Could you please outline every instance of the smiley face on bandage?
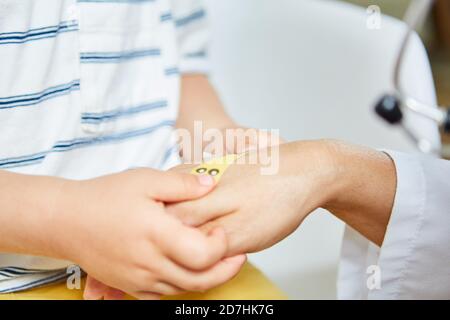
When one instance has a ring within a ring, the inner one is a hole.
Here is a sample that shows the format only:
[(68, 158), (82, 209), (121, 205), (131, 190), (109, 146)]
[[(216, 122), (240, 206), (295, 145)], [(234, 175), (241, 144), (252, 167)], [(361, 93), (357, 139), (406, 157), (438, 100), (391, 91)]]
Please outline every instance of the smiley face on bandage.
[(220, 169), (214, 168), (208, 170), (208, 168), (204, 167), (198, 167), (200, 168), (196, 169), (196, 173), (201, 174), (205, 174), (207, 173), (212, 176), (216, 176), (220, 173)]
[(228, 167), (234, 163), (241, 155), (232, 154), (227, 156), (210, 160), (194, 168), (190, 173), (197, 175), (208, 174), (214, 178), (216, 182), (218, 182)]

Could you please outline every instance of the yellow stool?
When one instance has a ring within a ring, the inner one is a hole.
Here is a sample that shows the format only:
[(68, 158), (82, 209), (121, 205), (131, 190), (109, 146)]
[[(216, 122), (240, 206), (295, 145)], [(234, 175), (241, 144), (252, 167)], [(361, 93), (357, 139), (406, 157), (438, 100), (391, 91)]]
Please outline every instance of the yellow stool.
[[(236, 277), (223, 285), (203, 293), (190, 293), (177, 296), (167, 297), (162, 298), (165, 300), (282, 300), (288, 298), (276, 286), (255, 267), (247, 263)], [(64, 283), (30, 290), (22, 292), (7, 294), (0, 294), (0, 300), (83, 300), (83, 290), (71, 290), (67, 289), (66, 284)], [(131, 296), (126, 299), (133, 299)]]

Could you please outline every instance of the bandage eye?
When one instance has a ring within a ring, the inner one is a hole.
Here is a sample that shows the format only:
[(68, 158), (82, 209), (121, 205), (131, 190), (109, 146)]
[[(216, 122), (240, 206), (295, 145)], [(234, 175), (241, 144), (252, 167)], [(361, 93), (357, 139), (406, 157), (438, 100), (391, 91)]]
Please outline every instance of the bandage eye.
[(208, 172), (211, 176), (215, 176), (218, 175), (220, 171), (217, 169), (212, 169)]
[(199, 167), (196, 171), (197, 173), (202, 174), (208, 171), (207, 170), (207, 169), (202, 167), (200, 169)]

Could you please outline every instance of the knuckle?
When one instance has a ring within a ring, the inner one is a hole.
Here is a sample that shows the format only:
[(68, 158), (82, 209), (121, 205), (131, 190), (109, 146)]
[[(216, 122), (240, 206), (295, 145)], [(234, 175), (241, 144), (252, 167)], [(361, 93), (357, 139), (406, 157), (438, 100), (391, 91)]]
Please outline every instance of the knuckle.
[(157, 281), (156, 277), (155, 276), (151, 271), (144, 270), (140, 271), (137, 275), (133, 277), (132, 282), (133, 280), (133, 287), (137, 289), (139, 291), (151, 291)]

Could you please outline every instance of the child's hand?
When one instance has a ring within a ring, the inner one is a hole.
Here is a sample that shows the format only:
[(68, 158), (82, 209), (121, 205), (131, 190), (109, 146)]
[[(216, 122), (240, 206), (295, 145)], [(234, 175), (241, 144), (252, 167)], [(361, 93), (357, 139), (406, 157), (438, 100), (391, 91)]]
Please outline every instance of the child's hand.
[[(329, 173), (333, 173), (333, 166), (324, 154), (319, 145), (304, 143), (293, 143), (280, 146), (280, 155), (279, 172), (274, 175), (261, 175), (260, 165), (242, 164), (234, 164), (229, 167), (222, 177), (216, 188), (208, 195), (200, 199), (171, 205), (167, 210), (189, 225), (199, 226), (206, 231), (221, 225), (226, 231), (229, 242), (229, 255), (259, 251), (269, 247), (281, 240), (295, 230), (307, 215), (322, 204), (331, 191), (328, 187)], [(193, 167), (183, 167), (174, 170), (181, 170), (190, 171)]]
[[(285, 143), (284, 139), (277, 135), (273, 134), (269, 131), (265, 131), (257, 129), (251, 128), (242, 127), (238, 125), (234, 125), (221, 129), (222, 133), (224, 137), (225, 149), (226, 153), (238, 154), (246, 152), (250, 150), (263, 149), (279, 145)], [(230, 137), (236, 137), (233, 139), (227, 139)]]
[[(110, 287), (88, 275), (87, 277), (83, 295), (85, 300), (102, 300), (100, 299), (109, 300), (122, 300), (125, 298), (125, 294), (123, 291)], [(155, 299), (159, 296), (155, 295)]]
[[(240, 154), (252, 150), (264, 149), (284, 144), (286, 141), (276, 134), (270, 132), (257, 129), (242, 127), (230, 124), (230, 125), (224, 128), (215, 129), (207, 134), (206, 133), (201, 145), (203, 153), (213, 157), (221, 157), (227, 154)], [(190, 143), (185, 145), (181, 144), (181, 148), (182, 160), (187, 163), (192, 163), (201, 161), (201, 159), (195, 158), (192, 156), (199, 153), (193, 149), (197, 147), (196, 143)], [(186, 147), (191, 148), (191, 150), (185, 150)]]
[(217, 229), (206, 236), (197, 229), (188, 227), (174, 217), (166, 214), (164, 203), (182, 201), (199, 198), (209, 192), (214, 187), (211, 177), (196, 177), (186, 174), (171, 172), (163, 172), (147, 169), (136, 169), (121, 173), (85, 181), (65, 183), (61, 190), (61, 197), (57, 199), (56, 211), (53, 218), (54, 225), (52, 237), (52, 244), (58, 257), (73, 261), (78, 264), (91, 276), (109, 286), (120, 290), (138, 298), (155, 299), (159, 294), (168, 295), (177, 294), (182, 291), (202, 291), (226, 282), (238, 272), (246, 257), (240, 256), (223, 260), (227, 249), (225, 236), (223, 230)]

